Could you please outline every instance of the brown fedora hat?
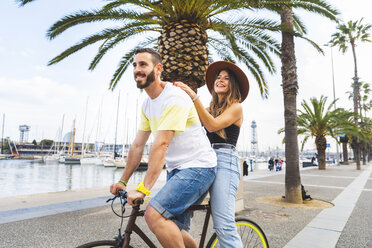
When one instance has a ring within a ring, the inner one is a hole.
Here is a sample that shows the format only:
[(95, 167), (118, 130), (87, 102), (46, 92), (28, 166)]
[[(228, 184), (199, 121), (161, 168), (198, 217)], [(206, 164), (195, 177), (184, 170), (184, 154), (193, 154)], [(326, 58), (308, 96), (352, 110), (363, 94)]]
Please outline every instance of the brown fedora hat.
[(208, 88), (211, 93), (214, 88), (214, 83), (219, 72), (223, 69), (228, 69), (232, 72), (233, 72), (238, 82), (241, 96), (241, 102), (243, 102), (246, 98), (248, 94), (249, 90), (249, 82), (247, 77), (243, 71), (237, 66), (233, 63), (226, 61), (217, 61), (209, 65), (206, 72), (206, 83)]

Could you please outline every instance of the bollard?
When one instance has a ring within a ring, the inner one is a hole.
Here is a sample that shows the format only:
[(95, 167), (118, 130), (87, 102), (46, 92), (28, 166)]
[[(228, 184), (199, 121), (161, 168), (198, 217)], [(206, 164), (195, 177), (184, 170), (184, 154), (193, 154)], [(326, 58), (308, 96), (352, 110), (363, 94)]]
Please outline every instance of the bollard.
[[(237, 192), (235, 206), (235, 212), (239, 212), (243, 210), (244, 210), (244, 187), (243, 176), (241, 176)], [(244, 161), (241, 157), (239, 160), (239, 163), (241, 171), (241, 175), (243, 175), (243, 161)]]
[(250, 159), (251, 170), (249, 171), (253, 172), (253, 159)]

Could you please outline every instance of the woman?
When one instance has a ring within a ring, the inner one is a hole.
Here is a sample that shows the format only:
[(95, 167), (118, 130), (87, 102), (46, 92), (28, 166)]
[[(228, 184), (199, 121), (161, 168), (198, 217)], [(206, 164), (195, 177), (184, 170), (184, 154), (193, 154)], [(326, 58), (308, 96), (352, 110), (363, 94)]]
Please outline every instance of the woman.
[(190, 96), (193, 101), (201, 121), (207, 131), (207, 135), (217, 155), (217, 175), (210, 192), (213, 222), (221, 247), (242, 247), (241, 240), (235, 225), (235, 202), (236, 194), (240, 179), (240, 172), (239, 159), (235, 148), (243, 120), (243, 113), (241, 104), (248, 95), (249, 87), (249, 82), (244, 72), (234, 64), (226, 61), (218, 61), (211, 64), (208, 68), (206, 74), (206, 83), (209, 90), (212, 95), (212, 99), (209, 108), (205, 109), (196, 93), (186, 85), (180, 82), (173, 83), (186, 92)]

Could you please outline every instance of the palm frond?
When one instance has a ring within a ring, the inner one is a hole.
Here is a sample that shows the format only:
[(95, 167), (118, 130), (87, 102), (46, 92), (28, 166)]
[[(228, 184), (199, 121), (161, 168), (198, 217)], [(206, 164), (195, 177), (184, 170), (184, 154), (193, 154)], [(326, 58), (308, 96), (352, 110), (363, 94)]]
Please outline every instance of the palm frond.
[(29, 3), (35, 1), (33, 0), (16, 0), (16, 2), (20, 5), (18, 6), (23, 6)]
[(48, 65), (51, 65), (57, 63), (85, 47), (93, 44), (99, 41), (104, 40), (108, 40), (117, 36), (116, 41), (116, 42), (110, 45), (116, 45), (117, 42), (122, 41), (134, 35), (134, 34), (141, 33), (147, 31), (154, 31), (154, 29), (144, 29), (144, 27), (140, 27), (130, 28), (128, 31), (126, 27), (123, 28), (115, 29), (106, 29), (99, 33), (85, 38), (81, 41), (75, 45), (67, 49), (49, 61)]
[(95, 22), (108, 21), (120, 21), (124, 20), (131, 21), (142, 21), (158, 25), (162, 22), (153, 19), (147, 16), (143, 13), (141, 13), (131, 10), (118, 10), (104, 11), (94, 10), (92, 11), (81, 11), (64, 17), (51, 26), (47, 32), (47, 36), (49, 39), (53, 39), (68, 29), (74, 26), (81, 24)]

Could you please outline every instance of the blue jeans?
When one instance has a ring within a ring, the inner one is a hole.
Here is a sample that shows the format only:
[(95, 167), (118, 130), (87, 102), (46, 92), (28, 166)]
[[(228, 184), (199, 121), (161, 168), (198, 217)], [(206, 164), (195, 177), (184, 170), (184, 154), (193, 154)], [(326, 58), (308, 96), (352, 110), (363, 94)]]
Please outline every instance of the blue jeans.
[(190, 206), (196, 203), (200, 203), (205, 197), (209, 189), (215, 178), (216, 172), (216, 166), (211, 168), (189, 168), (180, 170), (176, 169), (172, 170), (168, 175), (167, 182), (157, 194), (150, 200), (149, 204), (166, 219), (170, 219), (178, 226), (181, 231), (183, 229), (188, 230), (189, 228), (191, 213), (186, 211)]
[(229, 247), (238, 248), (243, 246), (235, 224), (235, 206), (236, 194), (240, 179), (240, 172), (239, 159), (235, 150), (226, 148), (215, 149), (217, 157), (217, 171), (216, 178), (211, 188), (210, 195), (211, 193), (211, 200), (212, 216), (215, 230), (221, 247)]

